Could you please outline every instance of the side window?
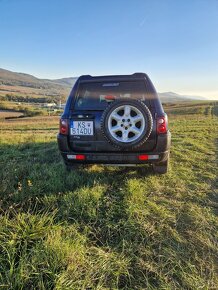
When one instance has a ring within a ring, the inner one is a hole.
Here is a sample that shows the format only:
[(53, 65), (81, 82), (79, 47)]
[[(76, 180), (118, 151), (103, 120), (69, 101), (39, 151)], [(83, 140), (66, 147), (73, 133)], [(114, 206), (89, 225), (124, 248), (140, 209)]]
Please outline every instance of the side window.
[(80, 108), (84, 106), (86, 106), (86, 105), (88, 101), (88, 97), (90, 96), (90, 92), (87, 90), (85, 90), (85, 92), (78, 95), (77, 98), (77, 107)]

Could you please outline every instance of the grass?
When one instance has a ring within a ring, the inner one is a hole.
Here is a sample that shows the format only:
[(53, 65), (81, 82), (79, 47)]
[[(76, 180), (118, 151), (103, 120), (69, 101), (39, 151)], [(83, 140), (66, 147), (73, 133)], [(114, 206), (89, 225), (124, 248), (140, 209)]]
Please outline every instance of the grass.
[(36, 117), (13, 120), (1, 121), (0, 148), (0, 177), (1, 183), (0, 192), (0, 289), (73, 289), (218, 289), (217, 260), (217, 186), (216, 182), (217, 164), (217, 122), (218, 108), (217, 103), (196, 104), (196, 106), (167, 107), (172, 135), (171, 170), (166, 176), (155, 176), (148, 165), (143, 169), (106, 167), (94, 165), (78, 172), (66, 173), (57, 149), (56, 136), (58, 129), (58, 117)]

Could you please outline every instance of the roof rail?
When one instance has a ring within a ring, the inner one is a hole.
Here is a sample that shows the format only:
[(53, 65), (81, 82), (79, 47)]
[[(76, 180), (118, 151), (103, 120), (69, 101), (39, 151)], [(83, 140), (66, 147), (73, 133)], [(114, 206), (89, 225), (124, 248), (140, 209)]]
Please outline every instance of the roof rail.
[(142, 76), (147, 77), (147, 74), (142, 72), (136, 72), (131, 75), (138, 77), (144, 77)]

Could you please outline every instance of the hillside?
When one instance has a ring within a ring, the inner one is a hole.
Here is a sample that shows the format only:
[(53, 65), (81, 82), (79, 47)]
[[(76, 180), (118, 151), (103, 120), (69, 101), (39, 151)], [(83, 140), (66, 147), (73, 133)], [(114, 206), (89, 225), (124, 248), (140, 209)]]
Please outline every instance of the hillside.
[(181, 102), (185, 101), (202, 100), (206, 100), (206, 98), (200, 96), (196, 96), (182, 95), (172, 92), (166, 92), (162, 93), (158, 93), (158, 94), (160, 98), (163, 102), (176, 102), (180, 101)]
[(0, 85), (22, 86), (26, 87), (39, 88), (51, 88), (51, 89), (55, 87), (70, 87), (70, 89), (75, 82), (77, 78), (76, 77), (72, 77), (59, 79), (52, 80), (48, 79), (42, 79), (36, 78), (36, 77), (29, 74), (14, 72), (0, 68)]
[(43, 98), (47, 101), (52, 100), (56, 100), (56, 101), (60, 100), (60, 96), (63, 101), (64, 101), (69, 93), (70, 89), (71, 89), (74, 82), (75, 82), (75, 78), (64, 79), (56, 80), (40, 79), (28, 74), (13, 72), (4, 69), (0, 69), (0, 96), (4, 97), (5, 95), (16, 96), (21, 96), (29, 98), (29, 97), (34, 98)]
[(69, 78), (64, 78), (52, 80), (50, 81), (56, 84), (58, 84), (66, 86), (72, 88), (72, 87), (75, 83), (77, 79), (77, 77), (67, 77)]
[[(41, 96), (49, 97), (53, 100), (59, 100), (61, 95), (63, 101), (65, 100), (71, 89), (78, 77), (71, 77), (51, 80), (49, 79), (40, 79), (28, 74), (22, 73), (14, 72), (0, 68), (0, 96), (5, 96), (6, 94), (27, 96), (36, 97), (43, 97)], [(162, 102), (176, 102), (180, 101), (201, 100), (205, 100), (205, 98), (198, 96), (194, 96), (180, 95), (176, 93), (172, 92), (165, 92), (163, 93), (159, 93)]]

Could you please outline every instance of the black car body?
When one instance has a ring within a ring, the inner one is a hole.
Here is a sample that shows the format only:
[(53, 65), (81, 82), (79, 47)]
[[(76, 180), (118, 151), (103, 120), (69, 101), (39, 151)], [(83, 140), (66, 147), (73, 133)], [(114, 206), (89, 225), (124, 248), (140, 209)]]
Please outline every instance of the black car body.
[(57, 137), (59, 148), (65, 164), (69, 168), (76, 164), (114, 164), (127, 165), (151, 163), (155, 171), (159, 173), (163, 173), (167, 172), (171, 139), (171, 135), (168, 126), (167, 114), (164, 111), (157, 93), (149, 77), (144, 73), (137, 73), (130, 75), (99, 76), (93, 77), (88, 75), (79, 77), (74, 86), (69, 96), (63, 113), (60, 120), (60, 131)]

